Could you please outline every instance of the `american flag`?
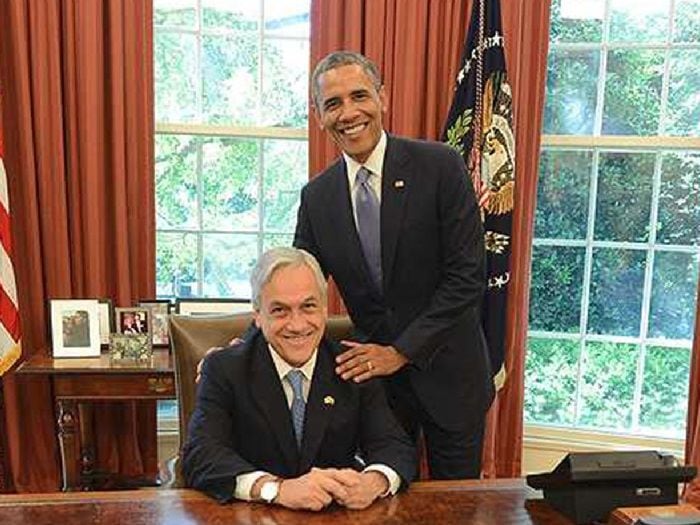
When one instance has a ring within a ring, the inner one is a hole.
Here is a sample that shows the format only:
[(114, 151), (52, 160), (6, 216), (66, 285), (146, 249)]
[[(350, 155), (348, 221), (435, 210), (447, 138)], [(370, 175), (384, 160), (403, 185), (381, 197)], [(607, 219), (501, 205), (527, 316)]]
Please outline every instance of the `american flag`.
[(20, 356), (20, 349), (21, 335), (17, 296), (13, 263), (13, 252), (11, 228), (11, 219), (9, 203), (7, 178), (3, 161), (4, 152), (2, 129), (0, 125), (0, 376), (6, 372)]

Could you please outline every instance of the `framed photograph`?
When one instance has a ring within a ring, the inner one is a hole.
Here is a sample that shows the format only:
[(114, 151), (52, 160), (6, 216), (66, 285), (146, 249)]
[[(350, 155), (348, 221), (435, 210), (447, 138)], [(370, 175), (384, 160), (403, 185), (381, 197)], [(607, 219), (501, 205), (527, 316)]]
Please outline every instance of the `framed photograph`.
[(168, 327), (171, 304), (170, 300), (144, 300), (139, 303), (139, 307), (149, 309), (151, 316), (151, 342), (153, 346), (169, 346), (169, 334)]
[(252, 311), (252, 305), (249, 299), (208, 298), (176, 298), (176, 310), (179, 315), (222, 315), (236, 313), (244, 313)]
[(115, 309), (115, 317), (116, 333), (125, 334), (149, 334), (152, 332), (151, 323), (151, 314), (149, 309), (137, 307), (119, 307)]
[(112, 311), (113, 307), (111, 299), (99, 299), (98, 302), (99, 329), (100, 343), (103, 347), (109, 345), (110, 341), (110, 334), (115, 331), (114, 326), (114, 319)]
[(95, 299), (55, 299), (50, 301), (51, 324), (53, 356), (57, 358), (70, 357), (100, 357), (100, 349), (99, 302)]

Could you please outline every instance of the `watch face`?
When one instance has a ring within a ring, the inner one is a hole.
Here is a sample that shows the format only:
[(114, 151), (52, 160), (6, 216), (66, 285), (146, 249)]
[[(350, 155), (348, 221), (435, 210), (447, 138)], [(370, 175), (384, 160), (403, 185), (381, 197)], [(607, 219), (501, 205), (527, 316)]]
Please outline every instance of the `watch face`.
[(268, 481), (262, 484), (260, 495), (262, 499), (266, 502), (271, 503), (277, 496), (279, 488), (279, 481)]

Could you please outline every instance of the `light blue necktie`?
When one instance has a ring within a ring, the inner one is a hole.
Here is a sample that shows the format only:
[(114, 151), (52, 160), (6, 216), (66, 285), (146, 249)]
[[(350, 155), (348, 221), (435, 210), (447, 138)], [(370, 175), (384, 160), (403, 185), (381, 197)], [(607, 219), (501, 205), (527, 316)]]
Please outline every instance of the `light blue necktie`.
[(355, 208), (358, 233), (361, 243), (364, 256), (372, 279), (377, 289), (381, 294), (382, 288), (381, 240), (380, 233), (380, 204), (376, 194), (369, 182), (369, 177), (373, 174), (367, 168), (361, 167), (357, 174), (355, 189)]
[(305, 410), (306, 403), (303, 396), (303, 375), (301, 371), (297, 369), (292, 369), (287, 373), (286, 377), (292, 388), (293, 392), (293, 397), (291, 405), (291, 414), (298, 447), (301, 448), (303, 433)]

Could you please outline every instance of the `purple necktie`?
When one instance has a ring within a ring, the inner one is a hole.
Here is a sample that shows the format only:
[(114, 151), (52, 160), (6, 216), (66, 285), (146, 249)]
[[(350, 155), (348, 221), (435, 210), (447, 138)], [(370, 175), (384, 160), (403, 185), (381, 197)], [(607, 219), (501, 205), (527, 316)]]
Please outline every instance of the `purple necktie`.
[(303, 436), (306, 403), (303, 396), (303, 375), (301, 371), (297, 369), (292, 369), (285, 375), (292, 388), (293, 393), (293, 397), (290, 409), (291, 410), (292, 420), (298, 447), (301, 448), (301, 444)]
[(369, 182), (369, 177), (373, 174), (367, 168), (361, 167), (357, 174), (355, 188), (355, 208), (357, 223), (357, 228), (364, 256), (373, 282), (380, 294), (382, 290), (382, 273), (380, 227), (380, 205), (376, 194)]

